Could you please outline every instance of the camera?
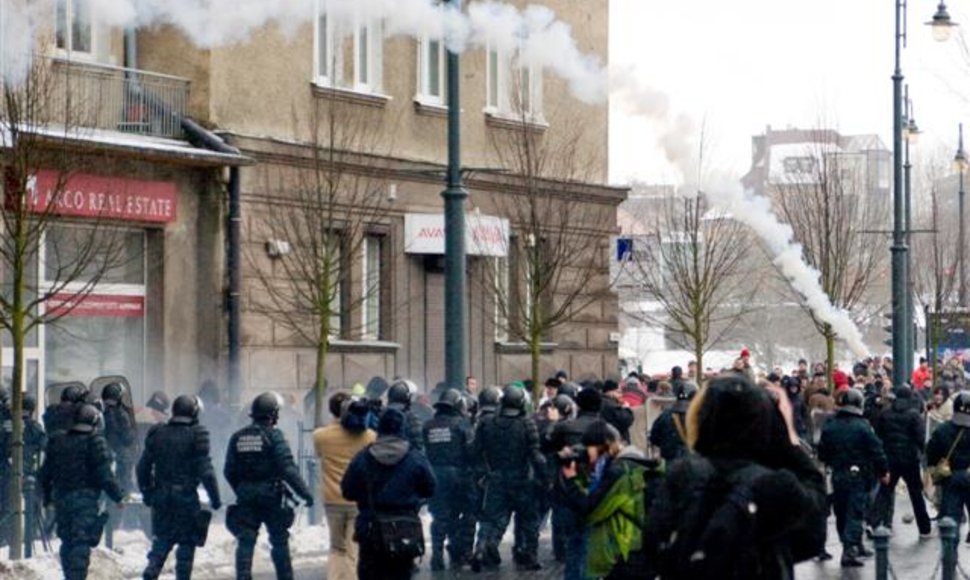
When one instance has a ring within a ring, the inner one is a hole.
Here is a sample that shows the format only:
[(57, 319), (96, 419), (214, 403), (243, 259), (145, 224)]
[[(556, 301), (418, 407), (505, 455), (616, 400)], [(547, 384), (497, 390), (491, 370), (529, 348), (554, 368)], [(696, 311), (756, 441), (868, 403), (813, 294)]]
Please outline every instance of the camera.
[(568, 447), (558, 454), (556, 454), (557, 461), (560, 466), (567, 466), (572, 463), (576, 463), (578, 465), (584, 465), (588, 464), (588, 456), (585, 445), (580, 444), (575, 444)]

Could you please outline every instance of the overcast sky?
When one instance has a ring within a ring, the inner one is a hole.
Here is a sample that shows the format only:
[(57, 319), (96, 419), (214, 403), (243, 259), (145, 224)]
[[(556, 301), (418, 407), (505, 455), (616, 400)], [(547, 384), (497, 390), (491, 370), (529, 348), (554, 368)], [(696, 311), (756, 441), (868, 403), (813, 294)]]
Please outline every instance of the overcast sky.
[[(641, 82), (668, 95), (674, 113), (686, 113), (705, 126), (712, 164), (741, 176), (751, 164), (751, 135), (762, 134), (766, 126), (816, 128), (820, 119), (845, 134), (876, 133), (892, 148), (892, 91), (894, 4), (892, 0), (611, 0), (610, 60), (613, 72), (633, 69)], [(917, 155), (952, 155), (956, 148), (958, 122), (965, 121), (970, 136), (970, 63), (962, 57), (956, 37), (944, 44), (933, 41), (927, 22), (935, 11), (937, 0), (909, 0), (909, 44), (903, 53), (903, 69), (915, 107), (915, 117), (922, 130)], [(611, 180), (617, 184), (634, 178), (651, 183), (675, 181), (678, 174), (667, 164), (656, 146), (658, 123), (625, 114), (616, 105), (612, 108), (610, 148)], [(958, 28), (970, 39), (970, 0), (949, 0), (951, 17), (966, 26)]]

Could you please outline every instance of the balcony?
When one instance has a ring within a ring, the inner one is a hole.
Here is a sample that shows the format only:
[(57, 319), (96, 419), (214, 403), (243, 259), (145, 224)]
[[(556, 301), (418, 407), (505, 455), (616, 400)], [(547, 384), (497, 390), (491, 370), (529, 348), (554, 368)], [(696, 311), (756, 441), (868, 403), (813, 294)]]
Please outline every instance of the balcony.
[(77, 128), (92, 128), (146, 136), (182, 139), (181, 118), (187, 114), (190, 81), (184, 78), (95, 63), (48, 57), (50, 65), (50, 105), (51, 121), (66, 122)]

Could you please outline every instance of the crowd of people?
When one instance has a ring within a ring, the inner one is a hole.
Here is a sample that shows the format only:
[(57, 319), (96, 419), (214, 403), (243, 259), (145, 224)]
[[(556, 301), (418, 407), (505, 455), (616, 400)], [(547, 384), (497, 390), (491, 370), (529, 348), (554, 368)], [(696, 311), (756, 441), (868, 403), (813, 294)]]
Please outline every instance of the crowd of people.
[[(891, 360), (875, 358), (860, 362), (848, 373), (800, 361), (796, 369), (757, 371), (746, 349), (730, 368), (701, 374), (693, 363), (657, 378), (632, 373), (623, 379), (572, 381), (563, 370), (534, 390), (528, 382), (480, 388), (473, 377), (455, 388), (435, 388), (429, 401), (412, 381), (398, 379), (382, 388), (338, 390), (326, 401), (332, 421), (312, 433), (321, 472), (319, 493), (307, 487), (278, 423), (288, 404), (272, 391), (253, 399), (246, 426), (231, 433), (232, 416), (212, 384), (171, 401), (159, 391), (135, 412), (122, 385), (108, 384), (94, 397), (77, 384), (68, 386), (37, 422), (35, 400), (25, 399), (24, 475), (39, 491), (25, 503), (51, 507), (65, 578), (86, 578), (91, 548), (99, 543), (108, 519), (122, 520), (133, 493), (150, 509), (152, 543), (143, 577), (157, 578), (174, 549), (176, 578), (190, 579), (196, 549), (204, 544), (210, 520), (227, 495), (214, 466), (219, 464), (233, 499), (224, 519), (236, 541), (236, 578), (250, 578), (258, 531), (266, 528), (277, 578), (293, 578), (288, 539), (298, 502), (323, 501), (329, 535), (328, 578), (410, 578), (425, 555), (432, 570), (493, 571), (503, 566), (503, 539), (512, 527), (511, 563), (518, 572), (540, 571), (539, 536), (543, 525), (550, 527), (553, 558), (562, 564), (564, 578), (793, 578), (794, 563), (813, 558), (824, 560), (828, 514), (834, 513), (844, 567), (859, 567), (869, 555), (865, 530), (893, 526), (896, 485), (905, 482), (921, 539), (932, 535), (932, 520), (924, 498), (924, 473), (933, 473), (939, 514), (959, 521), (970, 500), (970, 392), (962, 392), (965, 374), (959, 360), (933, 369), (923, 360), (909, 385), (890, 385)], [(6, 455), (0, 475), (10, 477), (9, 441), (3, 440)], [(427, 542), (421, 513), (426, 506), (432, 520)], [(27, 535), (44, 534), (44, 517), (41, 524)]]

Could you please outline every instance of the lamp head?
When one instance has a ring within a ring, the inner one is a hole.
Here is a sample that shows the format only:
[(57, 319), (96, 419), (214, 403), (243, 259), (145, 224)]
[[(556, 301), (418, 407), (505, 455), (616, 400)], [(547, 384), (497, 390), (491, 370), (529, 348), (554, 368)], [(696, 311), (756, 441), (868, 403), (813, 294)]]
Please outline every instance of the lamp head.
[(934, 39), (940, 42), (946, 41), (950, 38), (952, 31), (958, 24), (952, 20), (946, 8), (945, 1), (941, 0), (934, 15), (931, 20), (925, 24), (931, 26)]

